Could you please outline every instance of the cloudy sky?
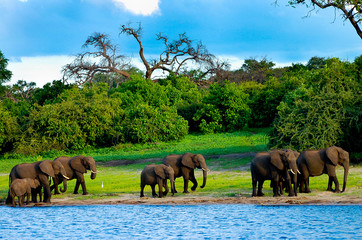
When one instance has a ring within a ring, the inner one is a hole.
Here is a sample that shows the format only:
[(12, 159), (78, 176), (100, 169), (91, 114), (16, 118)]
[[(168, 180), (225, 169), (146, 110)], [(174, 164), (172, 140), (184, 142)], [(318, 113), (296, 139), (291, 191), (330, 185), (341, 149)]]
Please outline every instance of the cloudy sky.
[(278, 0), (278, 5), (273, 4), (276, 0), (50, 0), (0, 0), (1, 19), (0, 24), (0, 49), (9, 61), (8, 69), (14, 73), (11, 83), (21, 80), (36, 82), (38, 86), (61, 78), (61, 67), (72, 61), (74, 55), (82, 51), (81, 47), (89, 35), (95, 32), (109, 34), (114, 43), (118, 45), (121, 53), (137, 59), (137, 45), (133, 38), (119, 34), (120, 26), (124, 24), (141, 22), (143, 27), (143, 42), (147, 56), (156, 56), (163, 48), (155, 39), (155, 34), (161, 32), (174, 39), (181, 33), (185, 32), (192, 40), (201, 40), (211, 53), (221, 58), (228, 59), (234, 69), (240, 68), (244, 59), (253, 57), (259, 59), (264, 57), (282, 66), (299, 62), (304, 63), (314, 56), (325, 57), (337, 57), (343, 60), (353, 61), (355, 57), (362, 54), (362, 42), (349, 22), (341, 20), (340, 13), (333, 10), (322, 10), (308, 14), (309, 10), (304, 7), (293, 8), (287, 5), (288, 0)]

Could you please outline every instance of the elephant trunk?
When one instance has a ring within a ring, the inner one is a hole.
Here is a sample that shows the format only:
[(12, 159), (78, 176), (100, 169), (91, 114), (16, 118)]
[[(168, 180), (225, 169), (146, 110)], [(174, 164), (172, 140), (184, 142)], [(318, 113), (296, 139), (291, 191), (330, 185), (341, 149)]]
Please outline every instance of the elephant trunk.
[(63, 179), (63, 185), (64, 189), (60, 188), (60, 191), (63, 193), (67, 191), (67, 180), (65, 179)]
[(204, 188), (206, 184), (207, 178), (207, 167), (205, 163), (203, 167), (202, 165), (203, 175), (203, 182), (201, 186), (200, 187), (200, 188)]
[(174, 195), (175, 191), (175, 182), (174, 178), (171, 177), (170, 179), (171, 189), (172, 197)]
[(91, 178), (92, 180), (96, 178), (97, 171), (95, 166), (92, 166), (91, 169)]
[(344, 179), (342, 191), (343, 192), (345, 191), (347, 182), (347, 178), (349, 170), (349, 161), (345, 161), (343, 165), (344, 169)]

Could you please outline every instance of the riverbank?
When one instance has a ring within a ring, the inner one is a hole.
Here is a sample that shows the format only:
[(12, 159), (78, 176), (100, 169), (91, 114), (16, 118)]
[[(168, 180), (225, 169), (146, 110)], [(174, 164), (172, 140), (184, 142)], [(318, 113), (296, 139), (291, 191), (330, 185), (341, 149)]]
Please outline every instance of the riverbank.
[[(233, 197), (223, 197), (201, 196), (193, 194), (181, 196), (169, 196), (162, 198), (140, 197), (126, 194), (112, 197), (107, 196), (87, 199), (78, 199), (75, 197), (53, 198), (51, 205), (54, 206), (69, 206), (92, 205), (117, 205), (121, 204), (130, 205), (196, 205), (219, 204), (238, 204), (261, 205), (362, 205), (362, 196), (345, 196), (331, 192), (321, 192), (312, 196), (309, 194), (300, 194), (296, 197), (280, 196), (282, 197), (246, 197), (237, 195)], [(29, 206), (50, 206), (41, 202), (37, 204), (29, 204)]]

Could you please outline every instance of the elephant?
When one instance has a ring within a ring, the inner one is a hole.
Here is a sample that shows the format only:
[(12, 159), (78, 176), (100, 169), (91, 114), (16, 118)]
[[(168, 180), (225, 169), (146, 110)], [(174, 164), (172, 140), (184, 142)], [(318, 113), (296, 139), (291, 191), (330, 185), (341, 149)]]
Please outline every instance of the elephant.
[(336, 174), (336, 166), (340, 165), (344, 167), (344, 181), (343, 185), (342, 192), (344, 192), (346, 188), (350, 160), (349, 157), (349, 153), (341, 148), (336, 146), (332, 146), (321, 150), (307, 150), (301, 153), (297, 161), (298, 167), (301, 172), (300, 180), (300, 184), (299, 191), (302, 192), (307, 193), (311, 192), (309, 185), (309, 177), (319, 176), (323, 174), (328, 174), (329, 178), (328, 184), (327, 191), (332, 191), (332, 184), (334, 181), (335, 187), (334, 192), (341, 192)]
[[(82, 185), (83, 195), (88, 195), (83, 174), (87, 172), (87, 170), (91, 170), (91, 179), (95, 179), (97, 173), (95, 160), (92, 157), (79, 155), (74, 157), (66, 157), (64, 156), (56, 158), (54, 161), (62, 164), (66, 172), (66, 176), (69, 178), (68, 180), (77, 179), (75, 187), (73, 194), (78, 194), (78, 190), (80, 185)], [(67, 180), (60, 176), (55, 176), (53, 179), (54, 184), (51, 186), (51, 190), (55, 189), (55, 194), (59, 194), (58, 185), (63, 182), (64, 188), (59, 190), (64, 193), (67, 189)]]
[[(49, 181), (48, 177), (55, 177), (56, 175), (60, 175), (65, 178), (67, 178), (65, 174), (66, 174), (65, 170), (62, 164), (49, 160), (43, 160), (45, 161), (40, 161), (32, 163), (25, 163), (19, 164), (13, 167), (9, 175), (9, 185), (16, 179), (21, 179), (28, 178), (35, 179), (39, 180), (40, 184), (44, 189), (44, 197), (43, 202), (50, 203), (51, 198), (51, 194)], [(32, 198), (33, 202), (37, 202), (36, 197), (36, 192), (32, 190)], [(9, 203), (9, 194), (6, 203)]]
[(16, 206), (15, 199), (16, 195), (18, 198), (18, 203), (20, 207), (24, 206), (24, 203), (25, 195), (27, 195), (27, 200), (26, 202), (28, 206), (29, 202), (29, 197), (31, 194), (32, 189), (36, 189), (40, 186), (40, 182), (36, 179), (26, 178), (22, 179), (16, 179), (11, 183), (9, 191), (10, 196), (10, 200), (12, 204), (13, 208), (14, 207)]
[[(294, 184), (294, 188), (292, 189), (291, 177), (289, 171), (292, 173), (294, 181), (297, 182), (297, 178), (298, 170), (296, 162), (297, 158), (295, 154), (292, 150), (279, 150), (275, 149), (268, 152), (260, 152), (256, 154), (252, 161), (251, 165), (252, 187), (253, 187), (252, 196), (262, 196), (264, 195), (262, 191), (264, 180), (271, 180), (271, 184), (273, 187), (273, 196), (275, 197), (280, 196), (279, 189), (279, 185), (280, 181), (284, 178), (287, 184), (287, 188), (289, 191), (289, 196), (296, 196), (297, 194), (296, 184)], [(256, 191), (257, 183), (258, 185), (258, 191)]]
[[(159, 193), (158, 198), (162, 198), (163, 194), (165, 197), (169, 191), (167, 183), (167, 179), (169, 179), (171, 184), (171, 191), (173, 196), (174, 194), (174, 188), (175, 190), (174, 183), (175, 182), (174, 175), (174, 171), (172, 167), (171, 166), (167, 166), (163, 164), (155, 165), (156, 164), (152, 164), (146, 166), (141, 173), (141, 188), (140, 197), (144, 197), (144, 189), (145, 185), (150, 185), (152, 189), (152, 195), (153, 197), (157, 197), (157, 195), (155, 189), (155, 185), (158, 184), (159, 188)], [(166, 192), (162, 192), (164, 186)]]
[[(198, 185), (197, 181), (194, 174), (194, 168), (198, 168), (203, 170), (203, 184), (199, 187), (203, 188), (205, 187), (207, 178), (207, 167), (205, 159), (202, 154), (198, 154), (186, 153), (182, 155), (177, 155), (173, 154), (166, 156), (162, 161), (163, 164), (170, 165), (173, 169), (175, 173), (175, 179), (182, 176), (184, 180), (184, 189), (183, 193), (188, 193), (188, 182), (189, 180), (194, 184), (190, 190), (195, 191)], [(177, 193), (176, 188), (174, 193)]]
[[(294, 189), (295, 196), (297, 196), (298, 180), (298, 177), (300, 173), (299, 169), (297, 169), (298, 174), (293, 174), (292, 171), (289, 171), (290, 179), (291, 177), (291, 182), (293, 186), (293, 191)], [(280, 194), (283, 195), (283, 190), (286, 189), (286, 192), (289, 192), (288, 185), (288, 183), (284, 177), (283, 176), (281, 180), (279, 183), (280, 190)], [(294, 151), (290, 149), (285, 149), (282, 151), (291, 151), (295, 156), (297, 160), (300, 154), (298, 151)], [(272, 183), (271, 186), (272, 188)]]

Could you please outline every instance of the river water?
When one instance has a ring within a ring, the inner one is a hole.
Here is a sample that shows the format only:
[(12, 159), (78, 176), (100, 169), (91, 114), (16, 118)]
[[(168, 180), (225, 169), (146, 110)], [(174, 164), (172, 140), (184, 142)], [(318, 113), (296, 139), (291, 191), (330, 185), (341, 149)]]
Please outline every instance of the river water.
[(362, 239), (362, 206), (271, 206), (249, 205), (178, 205), (174, 206), (168, 205), (164, 206), (132, 205), (96, 205), (94, 206), (63, 206), (14, 208), (5, 206), (0, 207), (0, 239), (120, 239), (267, 239)]

